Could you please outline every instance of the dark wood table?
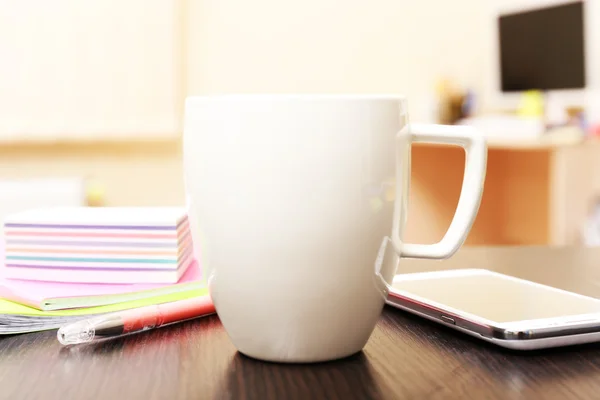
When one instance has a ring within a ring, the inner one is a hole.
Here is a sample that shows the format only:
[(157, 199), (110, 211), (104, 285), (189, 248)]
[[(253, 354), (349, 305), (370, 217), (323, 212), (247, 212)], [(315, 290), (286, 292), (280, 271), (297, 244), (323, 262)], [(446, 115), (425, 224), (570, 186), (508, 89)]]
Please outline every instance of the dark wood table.
[[(344, 360), (310, 365), (282, 365), (257, 361), (238, 354), (230, 342), (216, 315), (91, 346), (62, 349), (56, 340), (54, 331), (0, 338), (0, 399), (7, 399), (252, 399), (352, 399), (435, 399), (439, 398), (482, 399), (600, 398), (600, 344), (595, 344), (523, 353), (502, 349), (387, 306), (374, 333), (363, 352)], [(447, 261), (403, 260), (400, 272), (463, 268), (487, 268), (586, 294), (600, 297), (600, 249), (533, 248), (466, 248)]]

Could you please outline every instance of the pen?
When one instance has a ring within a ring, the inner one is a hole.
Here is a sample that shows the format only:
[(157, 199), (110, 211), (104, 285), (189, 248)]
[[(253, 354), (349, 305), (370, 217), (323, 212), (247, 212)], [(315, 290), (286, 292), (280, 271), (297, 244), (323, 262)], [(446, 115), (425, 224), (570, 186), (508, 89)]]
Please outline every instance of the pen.
[(216, 311), (209, 295), (191, 298), (157, 305), (147, 306), (104, 315), (78, 321), (61, 327), (56, 334), (60, 344), (67, 345), (88, 343), (96, 340), (110, 338), (143, 331), (211, 314)]

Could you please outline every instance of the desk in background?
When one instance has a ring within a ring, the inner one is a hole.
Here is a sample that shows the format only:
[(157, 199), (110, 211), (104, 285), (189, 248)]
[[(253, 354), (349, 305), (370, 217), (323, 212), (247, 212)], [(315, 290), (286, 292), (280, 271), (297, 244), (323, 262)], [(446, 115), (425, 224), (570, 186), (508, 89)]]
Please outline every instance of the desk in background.
[[(600, 193), (600, 141), (579, 141), (555, 139), (544, 140), (528, 140), (516, 141), (493, 139), (488, 140), (488, 162), (484, 193), (479, 213), (467, 241), (471, 245), (568, 245), (581, 244), (581, 231), (593, 201)], [(428, 243), (439, 241), (449, 225), (457, 204), (463, 177), (464, 157), (462, 149), (446, 146), (421, 144), (413, 146), (411, 194), (406, 241)]]

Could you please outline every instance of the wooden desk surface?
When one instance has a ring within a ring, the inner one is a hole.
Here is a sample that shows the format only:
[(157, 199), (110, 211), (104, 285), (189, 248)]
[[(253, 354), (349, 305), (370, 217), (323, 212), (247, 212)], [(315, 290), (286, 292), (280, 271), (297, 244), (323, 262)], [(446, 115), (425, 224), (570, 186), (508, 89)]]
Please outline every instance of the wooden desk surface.
[[(205, 399), (316, 399), (363, 399), (378, 398), (401, 399), (474, 398), (478, 399), (597, 398), (600, 394), (600, 344), (522, 353), (502, 349), (392, 308), (386, 307), (374, 333), (363, 352), (344, 360), (313, 365), (281, 365), (261, 362), (239, 355), (230, 342), (217, 317), (213, 316), (87, 347), (61, 348), (55, 338), (55, 331), (0, 338), (0, 399), (7, 399)], [(583, 293), (600, 297), (600, 249), (495, 248), (467, 248), (451, 259), (441, 262), (418, 260), (404, 260), (400, 272), (460, 268), (488, 268)]]

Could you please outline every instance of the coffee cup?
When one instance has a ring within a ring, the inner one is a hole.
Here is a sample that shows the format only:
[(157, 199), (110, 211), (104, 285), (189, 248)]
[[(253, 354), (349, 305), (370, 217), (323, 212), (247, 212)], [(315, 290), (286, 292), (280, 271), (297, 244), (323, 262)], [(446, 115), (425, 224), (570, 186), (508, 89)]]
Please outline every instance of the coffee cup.
[[(421, 124), (410, 124), (406, 98), (389, 95), (241, 95), (190, 96), (186, 101), (183, 148), (186, 189), (194, 216), (195, 239), (201, 265), (207, 275), (210, 292), (220, 319), (232, 342), (241, 353), (257, 359), (280, 362), (314, 362), (338, 359), (361, 351), (372, 333), (383, 308), (387, 289), (377, 278), (390, 283), (402, 257), (438, 259), (450, 257), (464, 243), (479, 208), (486, 168), (487, 149), (483, 137), (471, 127)], [(433, 244), (405, 243), (404, 236), (408, 207), (411, 145), (417, 142), (437, 143), (462, 146), (466, 154), (464, 181), (456, 212), (447, 232), (440, 242)], [(395, 259), (381, 262), (381, 247), (388, 240)]]

